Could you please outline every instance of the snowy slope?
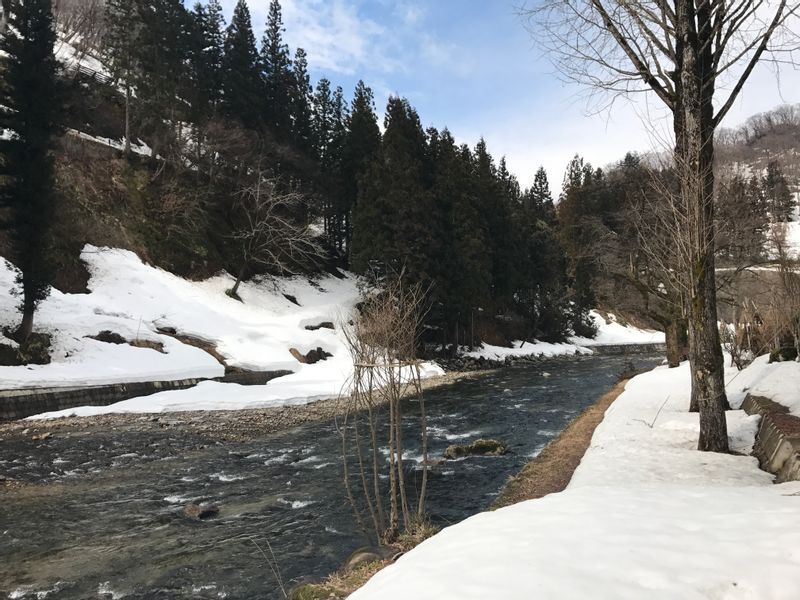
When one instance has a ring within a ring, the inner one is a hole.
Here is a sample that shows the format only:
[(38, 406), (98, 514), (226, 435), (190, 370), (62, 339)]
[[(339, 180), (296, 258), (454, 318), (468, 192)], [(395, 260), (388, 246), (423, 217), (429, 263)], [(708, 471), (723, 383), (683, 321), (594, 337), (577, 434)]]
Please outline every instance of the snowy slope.
[[(145, 264), (132, 251), (86, 246), (81, 254), (91, 274), (89, 294), (63, 294), (54, 290), (36, 314), (37, 329), (53, 334), (53, 362), (48, 365), (0, 367), (0, 389), (66, 386), (221, 376), (225, 369), (211, 354), (158, 332), (159, 328), (173, 328), (178, 332), (213, 344), (229, 365), (254, 370), (289, 370), (295, 372), (263, 386), (248, 387), (209, 381), (189, 390), (171, 391), (121, 402), (107, 407), (81, 407), (42, 416), (87, 415), (114, 412), (155, 412), (185, 410), (216, 410), (276, 406), (338, 396), (351, 373), (351, 360), (338, 326), (351, 312), (359, 297), (356, 277), (349, 275), (342, 279), (327, 275), (312, 281), (302, 278), (284, 278), (242, 283), (239, 293), (244, 302), (233, 300), (224, 293), (233, 285), (233, 279), (225, 273), (201, 282), (192, 282)], [(163, 343), (165, 352), (123, 344), (114, 345), (85, 337), (109, 330), (131, 340), (145, 340)], [(7, 293), (0, 295), (0, 323), (11, 324), (18, 322), (17, 298)], [(320, 347), (334, 356), (313, 366), (299, 363), (288, 351), (293, 347), (304, 353)], [(0, 290), (14, 288), (15, 271), (7, 262), (0, 269)], [(336, 323), (338, 330), (305, 328), (326, 322)], [(425, 365), (425, 376), (443, 373), (436, 365)]]
[(665, 343), (665, 336), (663, 332), (638, 328), (631, 325), (622, 325), (614, 314), (609, 314), (605, 317), (597, 311), (592, 310), (589, 314), (597, 330), (597, 335), (593, 339), (577, 337), (571, 339), (571, 343), (586, 347), (605, 345), (620, 345)]
[[(0, 387), (5, 389), (30, 385), (67, 385), (196, 377), (222, 376), (224, 369), (213, 357), (203, 351), (158, 333), (158, 327), (173, 327), (181, 334), (187, 334), (215, 344), (230, 365), (259, 370), (329, 371), (330, 377), (343, 370), (348, 358), (342, 341), (336, 332), (326, 329), (307, 331), (305, 326), (338, 319), (351, 310), (358, 298), (355, 277), (337, 279), (329, 275), (313, 283), (301, 278), (242, 284), (241, 289), (244, 304), (230, 298), (223, 293), (234, 283), (229, 275), (220, 275), (202, 282), (191, 282), (143, 263), (130, 251), (87, 246), (81, 254), (91, 274), (89, 294), (63, 294), (55, 290), (41, 306), (37, 316), (37, 328), (52, 332), (54, 337), (54, 356), (51, 365), (20, 367), (0, 367)], [(108, 329), (130, 340), (139, 339), (163, 343), (167, 354), (150, 349), (104, 343), (86, 337)], [(320, 365), (301, 365), (288, 353), (291, 346), (304, 352), (320, 346), (335, 356)], [(17, 298), (5, 292), (0, 297), (0, 318), (5, 325), (18, 321)], [(0, 272), (0, 288), (8, 290), (14, 287), (15, 271), (5, 262)], [(301, 306), (294, 305), (283, 294), (294, 295)]]
[[(697, 414), (688, 414), (689, 388), (688, 365), (675, 369), (660, 368), (633, 379), (607, 412), (568, 488), (563, 492), (474, 517), (440, 532), (376, 576), (351, 599), (418, 600), (445, 598), (473, 599), (498, 598), (510, 600), (578, 598), (609, 599), (724, 599), (795, 600), (800, 593), (800, 482), (772, 485), (772, 476), (760, 470), (754, 457), (701, 453), (695, 450), (698, 431)], [(743, 373), (727, 372), (732, 405), (739, 406), (748, 388), (755, 390), (766, 387), (787, 397), (798, 397), (799, 364), (768, 365), (763, 357)], [(746, 454), (751, 447), (759, 419), (737, 410), (727, 413), (732, 449)]]
[(501, 361), (513, 357), (539, 356), (548, 357), (581, 354), (592, 354), (591, 346), (644, 344), (665, 343), (664, 333), (653, 330), (646, 330), (627, 325), (620, 324), (615, 315), (609, 314), (607, 318), (596, 311), (590, 311), (590, 315), (597, 329), (597, 334), (595, 338), (572, 337), (568, 343), (528, 342), (520, 341), (513, 342), (511, 348), (484, 344), (477, 350), (465, 353), (467, 357)]

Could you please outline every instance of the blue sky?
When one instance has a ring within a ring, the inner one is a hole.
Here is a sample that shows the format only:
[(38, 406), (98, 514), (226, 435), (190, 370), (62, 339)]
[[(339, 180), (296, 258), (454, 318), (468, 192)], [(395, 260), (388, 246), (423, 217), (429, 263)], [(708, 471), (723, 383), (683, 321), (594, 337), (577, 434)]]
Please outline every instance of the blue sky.
[[(647, 151), (660, 146), (668, 137), (669, 125), (656, 101), (618, 102), (610, 109), (594, 115), (582, 88), (561, 83), (545, 56), (541, 56), (514, 9), (519, 0), (282, 0), (287, 41), (293, 49), (301, 45), (308, 53), (313, 81), (324, 75), (350, 95), (359, 78), (374, 89), (379, 116), (390, 94), (406, 96), (417, 109), (424, 125), (448, 126), (458, 140), (472, 145), (483, 135), (496, 159), (505, 154), (509, 167), (526, 186), (540, 164), (547, 168), (552, 186), (558, 190), (567, 161), (577, 152), (598, 167), (619, 160), (627, 150)], [(800, 78), (796, 72), (782, 75), (780, 85), (767, 67), (759, 70), (724, 124), (734, 126), (755, 112), (765, 111), (783, 102), (799, 102)], [(260, 41), (270, 0), (249, 0), (256, 36)], [(234, 0), (222, 0), (230, 15)]]

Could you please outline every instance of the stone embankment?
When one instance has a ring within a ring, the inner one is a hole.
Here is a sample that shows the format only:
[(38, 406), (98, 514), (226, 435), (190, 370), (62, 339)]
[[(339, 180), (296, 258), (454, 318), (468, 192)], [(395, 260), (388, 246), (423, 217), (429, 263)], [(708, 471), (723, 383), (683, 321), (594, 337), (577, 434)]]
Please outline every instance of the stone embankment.
[[(207, 379), (194, 378), (189, 379), (166, 381), (119, 383), (115, 384), (75, 387), (29, 388), (0, 391), (0, 421), (23, 419), (32, 415), (72, 408), (79, 406), (105, 406), (132, 398), (151, 395), (162, 391), (188, 389)], [(275, 378), (292, 373), (288, 371), (274, 371), (254, 372), (242, 371), (230, 373), (212, 380), (243, 385), (263, 385)]]
[(788, 408), (769, 399), (758, 396), (748, 395), (741, 408), (749, 414), (759, 414), (762, 418), (752, 454), (758, 458), (761, 468), (776, 475), (776, 483), (800, 480), (800, 417), (789, 414)]

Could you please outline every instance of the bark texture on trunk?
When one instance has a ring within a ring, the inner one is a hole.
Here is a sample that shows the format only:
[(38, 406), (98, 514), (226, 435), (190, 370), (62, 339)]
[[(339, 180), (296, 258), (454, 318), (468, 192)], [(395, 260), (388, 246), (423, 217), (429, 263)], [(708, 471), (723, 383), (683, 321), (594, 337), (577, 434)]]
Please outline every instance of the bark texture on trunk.
[(33, 330), (33, 326), (35, 310), (35, 304), (25, 301), (23, 307), (23, 317), (21, 322), (14, 335), (15, 340), (22, 346), (24, 347), (30, 337)]
[(665, 333), (667, 352), (667, 360), (669, 368), (675, 368), (679, 366), (682, 361), (686, 359), (687, 354), (686, 341), (686, 322), (683, 318), (674, 317), (667, 322), (665, 326)]
[(688, 288), (689, 342), (691, 361), (692, 402), (698, 405), (700, 421), (699, 450), (725, 452), (729, 450), (725, 412), (728, 406), (725, 390), (723, 360), (717, 318), (714, 243), (714, 130), (712, 101), (714, 89), (712, 73), (711, 40), (707, 38), (712, 30), (710, 12), (705, 4), (696, 13), (694, 0), (676, 0), (679, 56), (676, 73), (680, 88), (681, 103), (676, 107), (675, 124), (676, 145), (675, 156), (686, 214), (690, 255), (688, 259)]

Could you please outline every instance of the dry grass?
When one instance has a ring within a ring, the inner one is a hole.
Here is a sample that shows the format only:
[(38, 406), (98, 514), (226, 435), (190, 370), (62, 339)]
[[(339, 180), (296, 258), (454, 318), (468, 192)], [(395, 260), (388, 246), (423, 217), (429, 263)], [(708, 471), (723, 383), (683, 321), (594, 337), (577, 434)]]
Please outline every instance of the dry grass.
[(389, 547), (389, 553), (390, 557), (383, 560), (361, 563), (351, 569), (344, 568), (328, 576), (322, 583), (304, 585), (292, 592), (289, 596), (290, 600), (311, 600), (344, 599), (367, 583), (371, 577), (393, 562), (402, 554), (409, 551), (438, 532), (438, 528), (426, 521), (417, 524), (399, 536), (396, 542)]

